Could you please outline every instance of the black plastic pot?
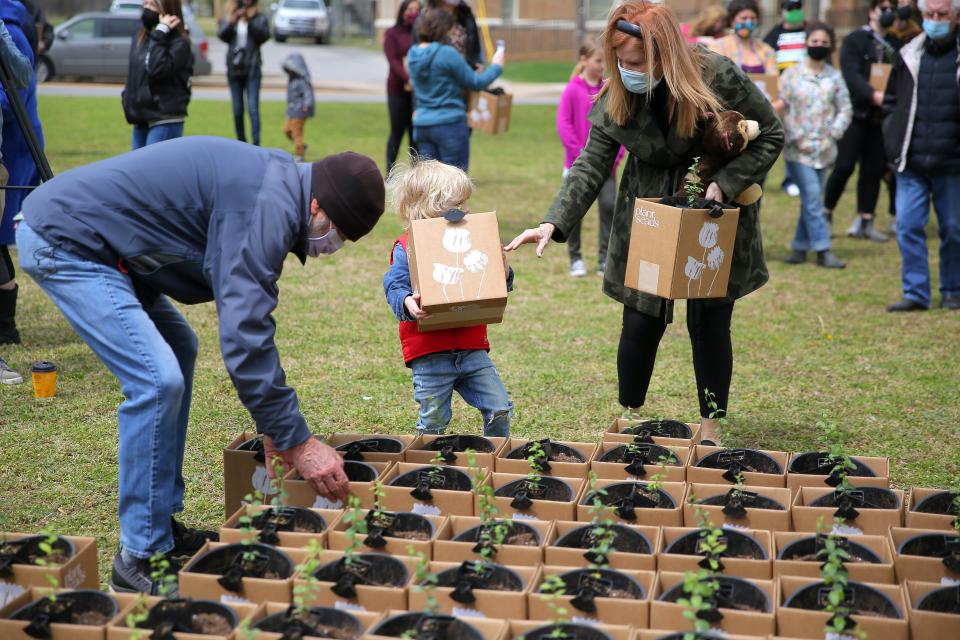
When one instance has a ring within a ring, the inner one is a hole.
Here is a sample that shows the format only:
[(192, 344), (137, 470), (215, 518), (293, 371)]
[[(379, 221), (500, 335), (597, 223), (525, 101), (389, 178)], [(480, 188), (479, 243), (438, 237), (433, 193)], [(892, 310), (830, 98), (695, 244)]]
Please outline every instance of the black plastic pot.
[(9, 620), (31, 621), (24, 631), (33, 638), (50, 638), (52, 633), (50, 625), (54, 623), (100, 626), (104, 625), (119, 613), (118, 603), (108, 594), (95, 590), (83, 589), (56, 594), (56, 602), (44, 597), (27, 604), (11, 614)]
[(568, 484), (559, 479), (547, 476), (542, 476), (537, 485), (532, 485), (527, 478), (515, 480), (508, 483), (495, 491), (495, 497), (512, 497), (511, 507), (518, 510), (528, 510), (533, 504), (533, 500), (555, 501), (564, 502), (574, 500), (573, 491)]
[[(523, 634), (524, 640), (551, 640), (558, 637), (562, 640), (612, 640), (608, 634), (597, 628), (591, 625), (579, 623), (563, 623), (561, 624), (548, 624), (534, 629)], [(558, 635), (558, 628), (560, 635)]]
[(313, 607), (303, 614), (297, 615), (292, 605), (285, 611), (267, 616), (253, 625), (251, 628), (267, 632), (289, 634), (284, 637), (294, 637), (298, 638), (309, 636), (323, 638), (335, 638), (339, 640), (357, 640), (363, 635), (363, 624), (354, 616), (348, 612), (329, 607)]
[(666, 447), (650, 443), (641, 444), (620, 445), (611, 449), (600, 457), (599, 462), (621, 463), (625, 464), (627, 473), (640, 477), (647, 475), (647, 470), (644, 466), (650, 464), (659, 465), (660, 458), (667, 458), (666, 465), (681, 466), (682, 464), (678, 457)]
[[(823, 546), (823, 536), (812, 535), (796, 540), (781, 549), (777, 559), (782, 560), (794, 560), (822, 562), (822, 558), (817, 558), (816, 554)], [(870, 549), (856, 542), (850, 538), (841, 536), (838, 541), (841, 547), (846, 550), (850, 558), (843, 562), (855, 562), (879, 564), (883, 561)]]
[[(615, 536), (611, 545), (615, 551), (630, 553), (650, 554), (653, 548), (648, 539), (641, 533), (621, 524), (612, 524)], [(598, 526), (591, 524), (587, 524), (570, 531), (558, 539), (552, 546), (571, 548), (577, 548), (586, 550), (594, 548), (596, 544), (596, 536), (592, 533)]]
[[(582, 453), (572, 447), (547, 439), (531, 441), (521, 446), (515, 448), (504, 456), (507, 459), (527, 459), (531, 456), (530, 449), (535, 444), (539, 444), (545, 454), (546, 462), (557, 462), (582, 463), (587, 462)], [(541, 468), (545, 471), (549, 469), (549, 464)], [(542, 466), (544, 461), (540, 461)]]
[(150, 609), (146, 620), (138, 624), (138, 628), (162, 630), (171, 633), (175, 632), (227, 636), (238, 624), (236, 613), (230, 608), (217, 602), (208, 600), (175, 599), (160, 601)]
[[(730, 576), (715, 576), (720, 584), (720, 591), (716, 598), (716, 604), (718, 608), (735, 608), (739, 610), (749, 610), (767, 613), (772, 610), (770, 601), (766, 593), (753, 584), (745, 580)], [(687, 596), (683, 589), (684, 585), (681, 581), (659, 597), (661, 601), (674, 602)]]
[(695, 467), (717, 469), (723, 469), (727, 471), (723, 477), (730, 482), (736, 481), (736, 476), (742, 472), (750, 472), (772, 474), (783, 474), (783, 468), (774, 458), (758, 450), (741, 448), (737, 449), (724, 449), (711, 454), (704, 457), (695, 464)]
[[(677, 507), (674, 500), (668, 493), (658, 488), (654, 494), (648, 491), (646, 483), (638, 482), (620, 482), (605, 486), (606, 495), (600, 497), (604, 505), (613, 507), (617, 516), (625, 520), (632, 521), (637, 518), (635, 510), (639, 508), (662, 508), (671, 509)], [(590, 492), (581, 500), (580, 505), (592, 505), (595, 493)]]
[[(350, 482), (372, 482), (378, 477), (379, 473), (377, 469), (368, 463), (354, 460), (348, 460), (344, 459), (344, 472)], [(295, 480), (303, 480), (303, 475), (296, 475)]]
[(394, 557), (378, 553), (363, 553), (356, 556), (352, 563), (347, 563), (345, 557), (320, 567), (314, 574), (317, 580), (336, 583), (331, 589), (336, 594), (349, 599), (356, 598), (355, 585), (380, 586), (403, 588), (409, 580), (409, 573), (406, 566)]
[[(184, 569), (186, 572), (219, 575), (218, 583), (226, 590), (239, 594), (242, 590), (242, 578), (246, 577), (283, 580), (294, 574), (295, 566), (291, 558), (276, 548), (260, 543), (248, 545), (234, 543), (208, 551)], [(253, 554), (252, 558), (244, 558), (244, 554)]]
[(427, 541), (433, 539), (434, 527), (432, 522), (423, 516), (418, 514), (407, 512), (394, 513), (390, 512), (369, 510), (365, 519), (367, 524), (367, 532), (364, 544), (369, 547), (379, 549), (386, 545), (384, 538), (395, 538), (411, 540)]
[[(278, 545), (280, 541), (277, 533), (282, 532), (320, 533), (328, 527), (322, 516), (306, 508), (285, 506), (280, 508), (270, 507), (259, 512), (252, 518), (252, 526), (259, 531), (258, 541), (270, 545)], [(240, 528), (238, 523), (231, 528)]]
[[(12, 577), (12, 571), (11, 567), (16, 564), (35, 565), (37, 559), (46, 558), (46, 554), (40, 549), (40, 544), (46, 541), (46, 536), (37, 535), (35, 536), (28, 536), (14, 540), (0, 541), (0, 577)], [(76, 551), (74, 544), (66, 538), (58, 536), (52, 547), (53, 552), (50, 561), (62, 564), (66, 562), (75, 555)]]
[(908, 539), (899, 545), (897, 552), (902, 555), (907, 555), (941, 559), (946, 567), (955, 572), (960, 573), (960, 536), (948, 534), (921, 534)]
[(914, 506), (912, 512), (960, 516), (960, 511), (954, 503), (957, 494), (949, 491), (942, 491), (928, 496)]
[[(504, 520), (497, 523), (508, 526), (508, 531), (503, 544), (529, 546), (538, 546), (543, 541), (539, 531), (533, 527), (520, 521)], [(487, 525), (482, 524), (470, 528), (454, 537), (452, 541), (463, 542), (480, 542), (482, 533)]]
[(836, 515), (852, 521), (858, 516), (856, 509), (900, 509), (900, 500), (894, 492), (888, 489), (875, 487), (861, 487), (845, 494), (839, 491), (831, 492), (812, 501), (809, 506), (814, 507), (838, 507)]
[(421, 612), (410, 612), (394, 616), (379, 623), (370, 631), (371, 635), (391, 637), (404, 637), (408, 632), (413, 631), (412, 639), (417, 640), (483, 640), (483, 635), (466, 621), (450, 616), (431, 616)]
[(434, 466), (427, 469), (415, 469), (399, 475), (390, 482), (390, 486), (413, 487), (411, 494), (416, 499), (426, 501), (432, 500), (432, 490), (469, 491), (473, 488), (470, 476), (459, 468), (444, 466)]
[[(901, 619), (902, 615), (893, 602), (886, 595), (870, 586), (860, 582), (850, 581), (846, 590), (847, 604), (852, 610), (852, 614), (858, 614), (879, 617)], [(824, 609), (830, 587), (822, 582), (816, 582), (800, 589), (789, 597), (784, 606), (788, 607), (815, 611)]]
[(685, 640), (690, 637), (691, 633), (694, 640), (724, 640), (727, 636), (720, 632), (706, 631), (708, 632), (684, 632), (672, 633), (665, 636), (661, 636), (656, 640)]
[[(727, 548), (719, 557), (732, 558), (766, 560), (768, 556), (762, 546), (749, 534), (730, 529), (722, 529)], [(701, 531), (697, 530), (686, 534), (675, 540), (667, 547), (665, 554), (706, 555), (700, 548), (701, 536)]]
[(452, 463), (456, 458), (455, 454), (471, 449), (478, 453), (490, 453), (494, 452), (496, 448), (490, 440), (482, 436), (468, 435), (451, 435), (439, 437), (427, 443), (423, 446), (423, 450), (430, 451), (439, 451), (448, 463)]
[(591, 614), (596, 612), (595, 598), (600, 597), (633, 600), (643, 599), (645, 595), (644, 588), (630, 576), (615, 570), (607, 569), (576, 569), (564, 573), (558, 576), (564, 582), (566, 594), (574, 596), (571, 603), (574, 608), (585, 613)]
[[(788, 473), (816, 475), (829, 475), (835, 464), (830, 460), (827, 452), (814, 451), (800, 454), (794, 457), (788, 467)], [(875, 472), (856, 458), (850, 457), (851, 462), (855, 465), (855, 469), (846, 472), (847, 476), (870, 477), (877, 477)]]
[(648, 420), (626, 428), (620, 433), (624, 434), (637, 436), (639, 438), (638, 442), (652, 442), (652, 437), (659, 437), (683, 439), (690, 439), (693, 435), (691, 428), (685, 423), (674, 420)]
[(379, 437), (364, 438), (342, 444), (336, 447), (336, 450), (343, 452), (344, 460), (360, 461), (364, 461), (366, 453), (386, 453), (393, 454), (400, 453), (403, 449), (404, 443), (397, 438)]
[(697, 500), (696, 503), (711, 506), (722, 506), (724, 514), (732, 518), (741, 518), (747, 515), (746, 509), (749, 508), (785, 511), (786, 507), (777, 501), (750, 491), (739, 491), (731, 489), (726, 493), (720, 494)]
[(960, 585), (954, 585), (933, 590), (922, 597), (917, 606), (918, 610), (952, 614), (960, 614)]
[(465, 561), (459, 566), (445, 570), (437, 574), (437, 586), (442, 587), (453, 588), (450, 599), (462, 604), (470, 604), (476, 601), (474, 590), (489, 590), (519, 592), (525, 588), (522, 578), (514, 571), (504, 566), (492, 563)]

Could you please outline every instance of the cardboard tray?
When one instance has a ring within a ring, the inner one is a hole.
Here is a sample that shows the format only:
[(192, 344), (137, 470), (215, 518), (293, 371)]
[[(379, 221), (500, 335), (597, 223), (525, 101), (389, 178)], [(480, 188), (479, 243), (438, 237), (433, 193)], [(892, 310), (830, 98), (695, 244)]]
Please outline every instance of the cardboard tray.
[[(434, 533), (431, 539), (426, 541), (414, 540), (392, 537), (384, 537), (386, 544), (383, 548), (376, 549), (365, 546), (361, 547), (365, 552), (374, 552), (400, 556), (410, 555), (408, 550), (411, 546), (415, 552), (423, 553), (428, 560), (432, 558), (433, 541), (440, 537), (449, 536), (449, 522), (447, 516), (436, 516), (424, 515), (424, 517), (434, 525)], [(341, 551), (348, 549), (350, 542), (346, 533), (350, 525), (341, 518), (336, 524), (329, 529), (329, 549)], [(362, 541), (366, 540), (366, 534), (357, 536)], [(366, 517), (368, 511), (364, 510), (362, 515)]]
[(912, 640), (945, 640), (949, 638), (960, 638), (960, 615), (953, 615), (930, 611), (922, 611), (916, 608), (921, 599), (929, 592), (944, 587), (941, 584), (908, 580), (904, 584), (909, 606), (909, 621)]
[[(649, 626), (649, 611), (651, 598), (655, 597), (656, 573), (649, 571), (637, 571), (621, 570), (621, 572), (635, 579), (643, 589), (644, 597), (636, 600), (617, 598), (599, 597), (595, 598), (596, 612), (581, 612), (572, 605), (573, 595), (565, 595), (557, 598), (560, 604), (567, 609), (570, 615), (578, 620), (587, 620), (594, 624), (607, 624), (639, 627), (643, 628)], [(555, 615), (538, 589), (545, 576), (558, 575), (584, 567), (561, 567), (548, 565), (544, 566), (540, 582), (528, 594), (529, 620), (552, 620)]]
[[(0, 579), (0, 608), (6, 599), (14, 596), (16, 591), (15, 585), (22, 591), (30, 587), (49, 587), (47, 576), (52, 574), (63, 589), (99, 589), (96, 539), (92, 537), (78, 536), (62, 536), (74, 544), (75, 554), (65, 563), (55, 567), (16, 564), (12, 565), (13, 578)], [(38, 534), (10, 532), (0, 532), (0, 541), (16, 540)]]
[[(464, 620), (480, 633), (484, 640), (508, 640), (514, 636), (508, 634), (509, 629), (507, 621), (495, 619), (473, 618)], [(406, 609), (386, 611), (381, 621), (378, 621), (377, 624), (394, 616), (409, 613)], [(362, 640), (397, 640), (394, 638), (369, 633), (364, 635)], [(371, 629), (375, 628), (376, 624)]]
[[(121, 612), (106, 628), (106, 640), (131, 640), (135, 637), (136, 631), (126, 626), (126, 616), (136, 608), (139, 597), (127, 593), (130, 602), (122, 608)], [(234, 610), (240, 623), (253, 617), (258, 612), (262, 610), (263, 605), (224, 603), (228, 607)], [(173, 635), (179, 640), (233, 640), (239, 637), (238, 631), (240, 624), (230, 635), (222, 636), (177, 632)], [(144, 596), (145, 601), (148, 607), (152, 607), (164, 599), (153, 596)], [(267, 638), (279, 638), (280, 634), (257, 633), (256, 640), (263, 640)], [(142, 640), (149, 638), (150, 631), (140, 630)], [(290, 605), (284, 604), (272, 605), (284, 610)]]
[[(791, 509), (795, 531), (816, 532), (818, 520), (823, 517), (823, 522), (828, 526), (833, 522), (836, 509), (832, 507), (812, 507), (807, 505), (820, 497), (834, 492), (834, 488), (802, 487), (796, 495)], [(865, 534), (878, 535), (885, 535), (889, 527), (898, 527), (902, 525), (903, 517), (904, 491), (894, 489), (893, 492), (897, 495), (900, 506), (896, 509), (858, 509), (859, 514), (857, 518), (844, 524), (852, 530), (857, 530)]]
[[(526, 520), (532, 519), (547, 520), (573, 520), (577, 503), (586, 484), (584, 480), (574, 478), (554, 477), (571, 487), (574, 497), (572, 501), (566, 502), (542, 500), (532, 500), (533, 504), (530, 508), (521, 512), (510, 506), (512, 498), (506, 497), (496, 497), (494, 501), (501, 515), (515, 519)], [(494, 473), (491, 476), (492, 487), (496, 490), (511, 482), (524, 479), (527, 475)], [(475, 512), (479, 514), (479, 497), (475, 497)]]
[(907, 528), (930, 529), (941, 529), (950, 531), (954, 531), (953, 523), (957, 516), (932, 514), (926, 513), (921, 513), (913, 511), (917, 504), (925, 498), (933, 494), (945, 491), (944, 489), (918, 488), (913, 488), (910, 492), (907, 510), (905, 520), (905, 524)]
[[(550, 623), (544, 621), (525, 621), (511, 620), (509, 623), (509, 633), (508, 638), (522, 638), (525, 634)], [(612, 640), (634, 640), (635, 634), (633, 627), (629, 626), (600, 624), (602, 625), (592, 625), (601, 630), (611, 637)]]
[[(703, 484), (736, 484), (722, 477), (727, 471), (723, 469), (703, 468), (695, 466), (698, 462), (709, 455), (729, 449), (702, 445), (695, 445), (687, 471), (687, 482)], [(789, 457), (789, 453), (777, 451), (759, 450), (778, 462), (783, 470), (782, 474), (774, 474), (743, 471), (744, 485), (746, 486), (786, 487), (786, 470)]]
[[(338, 510), (320, 509), (310, 509), (323, 518), (328, 527), (321, 533), (285, 532), (278, 532), (279, 544), (276, 546), (291, 548), (299, 548), (306, 547), (312, 539), (316, 539), (323, 547), (327, 547), (327, 539), (329, 533), (341, 519), (343, 512)], [(244, 514), (248, 507), (244, 506), (237, 510), (221, 527), (219, 533), (219, 541), (225, 543), (242, 543), (245, 539), (245, 534), (238, 526), (239, 520)], [(272, 508), (269, 504), (251, 508), (256, 513)]]
[[(447, 434), (443, 436), (428, 434), (424, 434), (417, 437), (410, 445), (404, 453), (404, 462), (426, 465), (430, 465), (436, 452), (422, 449), (425, 445), (441, 437), (445, 437), (452, 434)], [(485, 453), (475, 453), (474, 455), (478, 466), (483, 469), (490, 470), (494, 468), (496, 456), (501, 452), (508, 441), (508, 438), (494, 437), (486, 437), (495, 447), (493, 452)], [(447, 464), (463, 467), (468, 466), (468, 455), (464, 452), (457, 452), (455, 460)]]
[(900, 554), (898, 550), (905, 541), (917, 535), (928, 534), (956, 537), (956, 535), (942, 530), (930, 529), (929, 530), (891, 527), (888, 534), (894, 556), (897, 580), (901, 582), (908, 580), (927, 582), (960, 581), (960, 572), (952, 571), (943, 564), (942, 559)]
[[(226, 604), (257, 604), (265, 602), (291, 603), (293, 576), (283, 579), (242, 578), (242, 592), (234, 593), (223, 588), (217, 581), (221, 575), (195, 573), (188, 571), (202, 555), (211, 550), (226, 546), (224, 543), (207, 542), (184, 566), (178, 573), (180, 597), (212, 600)], [(295, 565), (305, 561), (308, 555), (304, 549), (277, 548), (292, 559)]]
[[(635, 442), (635, 436), (622, 433), (625, 429), (632, 427), (642, 421), (629, 420), (622, 418), (616, 418), (601, 436), (603, 442), (614, 442), (619, 444), (623, 444)], [(689, 447), (700, 443), (701, 437), (701, 427), (699, 423), (687, 423), (692, 432), (692, 438), (678, 438), (656, 437), (652, 438), (653, 442), (662, 446), (670, 446)]]
[[(608, 556), (609, 568), (621, 570), (652, 571), (657, 570), (657, 555), (662, 549), (661, 527), (655, 526), (624, 525), (642, 534), (649, 541), (651, 548), (651, 553), (647, 554), (631, 553), (615, 551)], [(558, 547), (552, 543), (544, 549), (545, 564), (556, 566), (566, 566), (579, 567), (586, 566), (585, 549)], [(569, 521), (555, 521), (554, 542), (572, 530), (585, 526), (590, 526), (590, 523)]]
[[(31, 587), (8, 600), (4, 606), (0, 607), (0, 637), (4, 640), (35, 640), (23, 631), (29, 625), (29, 621), (18, 621), (11, 620), (7, 618), (21, 608), (41, 598), (47, 597), (51, 592), (62, 593), (74, 589), (63, 589), (53, 590), (49, 588)], [(50, 640), (104, 640), (107, 624), (97, 626), (54, 623), (50, 625), (51, 635)], [(121, 612), (131, 603), (136, 600), (137, 596), (132, 594), (109, 594), (116, 600)]]
[[(307, 481), (295, 479), (300, 473), (293, 468), (285, 477), (284, 482), (288, 496), (285, 502), (292, 506), (311, 508), (336, 510), (346, 508), (347, 502), (340, 500), (333, 501), (318, 495)], [(374, 508), (374, 497), (372, 493), (374, 482), (349, 482), (350, 495), (359, 498), (361, 508)], [(379, 478), (385, 483), (390, 471), (394, 468), (397, 463), (389, 462), (364, 462), (379, 471)]]
[(272, 493), (264, 462), (256, 462), (254, 452), (236, 450), (240, 445), (247, 441), (257, 437), (256, 433), (245, 430), (223, 449), (225, 518), (236, 512), (242, 504), (245, 496), (255, 494), (256, 490), (269, 497)]
[(689, 466), (692, 453), (692, 447), (686, 446), (667, 446), (681, 461), (681, 465), (665, 465), (665, 470), (655, 462), (644, 463), (644, 475), (639, 477), (631, 474), (625, 468), (629, 465), (619, 462), (601, 462), (600, 458), (605, 454), (616, 448), (630, 443), (603, 441), (600, 446), (595, 459), (591, 464), (591, 470), (601, 479), (645, 481), (658, 474), (664, 475), (661, 480), (667, 482), (687, 482), (687, 467)]
[[(663, 482), (661, 489), (673, 499), (675, 507), (670, 509), (662, 508), (635, 508), (636, 517), (634, 521), (623, 519), (616, 515), (614, 508), (608, 507), (604, 512), (604, 519), (608, 518), (618, 523), (625, 524), (668, 526), (682, 526), (683, 518), (683, 506), (686, 502), (687, 490), (688, 485), (681, 483)], [(590, 504), (583, 504), (590, 492), (589, 487), (585, 487), (577, 505), (577, 520), (583, 522), (591, 522)], [(596, 484), (597, 488), (604, 488), (614, 484), (625, 482), (620, 480), (598, 480)]]
[[(736, 518), (725, 515), (721, 506), (684, 504), (684, 526), (699, 526), (699, 519), (697, 515), (697, 508), (703, 509), (708, 515), (711, 522), (719, 526), (728, 525), (753, 529), (764, 529), (776, 531), (791, 531), (790, 491), (786, 488), (756, 486), (747, 488), (747, 491), (775, 500), (787, 509), (782, 511), (746, 507), (746, 517)], [(689, 495), (701, 499), (728, 493), (731, 489), (731, 485), (703, 484), (689, 484)]]
[[(332, 582), (319, 581), (319, 587), (305, 597), (305, 602), (311, 606), (322, 606), (339, 608), (351, 611), (365, 611), (384, 612), (392, 609), (403, 610), (408, 609), (408, 589), (414, 578), (418, 559), (405, 556), (393, 556), (406, 566), (409, 574), (409, 580), (403, 588), (362, 585), (356, 585), (357, 598), (350, 600), (344, 599), (331, 591)], [(321, 566), (340, 559), (345, 555), (338, 551), (324, 551), (318, 558)], [(299, 575), (294, 576), (293, 587), (307, 587), (310, 583)]]
[[(477, 543), (453, 541), (455, 537), (481, 524), (480, 517), (451, 516), (444, 537), (437, 537), (433, 543), (433, 560), (445, 562), (461, 562), (467, 560), (476, 560), (481, 557), (472, 550)], [(523, 523), (535, 529), (540, 533), (542, 541), (539, 546), (509, 545), (501, 545), (496, 554), (495, 561), (508, 566), (536, 566), (544, 561), (544, 546), (556, 539), (553, 521), (524, 520)]]
[[(390, 486), (390, 482), (398, 476), (411, 471), (419, 469), (428, 470), (432, 465), (423, 465), (403, 462), (395, 464), (382, 478), (385, 495), (383, 502), (383, 508), (390, 511), (401, 512), (409, 511), (423, 515), (451, 515), (474, 516), (474, 502), (475, 494), (471, 491), (458, 491), (439, 489), (432, 489), (433, 500), (428, 502), (417, 500), (411, 494), (412, 488), (408, 487)], [(470, 468), (457, 468), (474, 478), (476, 474)], [(483, 478), (482, 483), (488, 482), (490, 478)]]
[[(723, 619), (713, 626), (731, 634), (759, 635), (773, 634), (776, 630), (775, 611), (778, 600), (778, 588), (775, 581), (748, 580), (766, 593), (772, 610), (767, 613), (721, 608)], [(681, 604), (664, 602), (658, 599), (677, 584), (683, 584), (684, 573), (666, 572), (660, 571), (658, 575), (658, 584), (655, 590), (657, 594), (656, 599), (651, 602), (651, 616), (650, 627), (660, 629), (693, 630), (693, 623), (683, 616), (684, 608)]]
[[(856, 581), (870, 583), (896, 584), (893, 556), (893, 550), (888, 537), (871, 535), (849, 536), (852, 541), (869, 549), (878, 555), (882, 562), (878, 564), (855, 562), (845, 563), (850, 579)], [(774, 573), (779, 576), (799, 576), (815, 578), (820, 575), (821, 561), (784, 560), (774, 559)], [(776, 559), (790, 543), (815, 535), (809, 532), (777, 532), (773, 534)]]
[[(770, 580), (772, 576), (773, 543), (771, 533), (765, 529), (742, 529), (736, 528), (737, 532), (750, 535), (760, 544), (767, 556), (767, 560), (750, 559), (729, 557), (719, 559), (723, 567), (721, 574), (744, 578)], [(698, 571), (702, 568), (698, 565), (705, 557), (701, 555), (677, 554), (666, 552), (670, 545), (685, 535), (699, 531), (697, 527), (662, 527), (662, 549), (657, 556), (657, 565), (660, 571), (677, 572)]]
[[(850, 476), (852, 483), (859, 486), (866, 486), (886, 488), (890, 488), (889, 475), (889, 458), (885, 457), (857, 456), (851, 456), (851, 458), (867, 466), (876, 473), (876, 477)], [(820, 487), (818, 488), (831, 487), (827, 483), (828, 476), (824, 475), (791, 473), (787, 472), (787, 486), (795, 496), (802, 486)], [(801, 453), (792, 453), (789, 460), (790, 464)]]
[[(563, 462), (550, 462), (550, 470), (543, 473), (544, 476), (554, 476), (576, 478), (585, 478), (599, 446), (595, 443), (568, 442), (558, 440), (557, 443), (573, 448), (584, 456), (585, 462), (581, 463)], [(510, 438), (498, 455), (495, 461), (495, 469), (496, 473), (527, 474), (530, 470), (530, 465), (526, 459), (507, 459), (505, 456), (515, 449), (525, 445), (531, 440), (519, 438)]]
[[(455, 590), (451, 587), (438, 587), (434, 590), (440, 612), (461, 617), (477, 618), (475, 617), (527, 619), (527, 596), (539, 584), (541, 575), (541, 566), (531, 567), (507, 567), (519, 575), (524, 585), (523, 591), (502, 591), (478, 589), (474, 590), (476, 601), (469, 604), (455, 602), (449, 595)], [(412, 585), (409, 594), (409, 610), (424, 610), (427, 603), (427, 593)], [(429, 570), (437, 574), (443, 571), (458, 568), (461, 563), (431, 562)]]
[[(396, 453), (376, 452), (366, 452), (362, 453), (362, 461), (367, 462), (399, 462), (403, 461), (405, 452), (417, 438), (417, 436), (409, 435), (383, 434), (349, 433), (337, 433), (331, 435), (326, 441), (328, 445), (335, 448), (344, 444), (358, 440), (375, 437), (389, 437), (400, 441), (404, 443), (404, 447), (401, 451)], [(345, 453), (341, 451), (341, 456)]]

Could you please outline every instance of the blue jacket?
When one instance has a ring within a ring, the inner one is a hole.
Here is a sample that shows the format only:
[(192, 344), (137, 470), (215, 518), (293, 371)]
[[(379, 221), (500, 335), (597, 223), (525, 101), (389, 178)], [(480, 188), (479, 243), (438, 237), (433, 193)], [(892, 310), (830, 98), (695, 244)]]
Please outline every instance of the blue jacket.
[(306, 260), (311, 165), (294, 163), (288, 153), (215, 137), (187, 137), (167, 141), (65, 172), (38, 188), (24, 201), (24, 222), (51, 244), (103, 264), (127, 270), (142, 302), (147, 306), (161, 293), (188, 304), (216, 300), (223, 361), (240, 397), (256, 422), (258, 431), (271, 436), (282, 451), (311, 437), (293, 389), (287, 386), (274, 341), (275, 325), (272, 313), (278, 302), (278, 281), (288, 252)]
[(457, 50), (450, 46), (433, 42), (425, 47), (413, 46), (406, 55), (416, 103), (416, 108), (413, 120), (415, 126), (428, 126), (456, 123), (466, 121), (466, 106), (463, 92), (468, 89), (483, 90), (501, 75), (502, 69), (499, 65), (492, 65), (480, 73), (473, 70)]

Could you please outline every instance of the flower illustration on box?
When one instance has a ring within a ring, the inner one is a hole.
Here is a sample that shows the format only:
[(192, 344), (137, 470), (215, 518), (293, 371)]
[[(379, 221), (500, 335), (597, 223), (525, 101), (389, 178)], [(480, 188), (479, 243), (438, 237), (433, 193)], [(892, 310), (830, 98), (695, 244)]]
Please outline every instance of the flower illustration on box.
[(464, 257), (464, 265), (469, 273), (481, 273), (480, 283), (478, 287), (476, 299), (480, 299), (486, 268), (489, 262), (488, 255), (478, 250), (472, 250)]
[[(466, 272), (480, 274), (480, 281), (477, 291), (476, 299), (480, 298), (486, 269), (489, 263), (489, 256), (478, 249), (472, 249), (471, 235), (469, 229), (452, 227), (445, 230), (442, 240), (442, 244), (445, 250), (454, 254), (455, 262), (454, 266), (433, 262), (433, 279), (443, 286), (443, 291), (446, 302), (450, 301), (447, 291), (447, 285), (460, 285), (461, 301), (466, 299), (463, 287), (463, 277)], [(460, 254), (465, 254), (463, 260), (463, 267), (460, 266)]]
[(687, 263), (685, 267), (685, 274), (688, 278), (688, 299), (691, 294), (690, 290), (692, 281), (697, 280), (698, 284), (697, 296), (701, 296), (702, 278), (705, 269), (714, 272), (708, 292), (707, 297), (711, 294), (715, 282), (725, 258), (725, 252), (717, 245), (719, 232), (719, 224), (707, 220), (702, 226), (698, 235), (699, 244), (704, 250), (702, 258), (698, 260), (692, 256), (688, 256)]

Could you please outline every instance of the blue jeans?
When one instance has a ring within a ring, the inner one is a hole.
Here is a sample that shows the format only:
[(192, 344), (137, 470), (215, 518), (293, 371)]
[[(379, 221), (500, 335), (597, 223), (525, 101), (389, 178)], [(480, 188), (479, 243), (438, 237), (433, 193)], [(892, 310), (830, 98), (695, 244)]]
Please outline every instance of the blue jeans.
[(119, 443), (119, 498), (120, 542), (126, 551), (141, 558), (173, 549), (171, 516), (183, 509), (184, 482), (182, 469), (198, 340), (190, 326), (169, 300), (162, 296), (145, 308), (135, 295), (130, 278), (114, 267), (94, 262), (51, 245), (23, 222), (16, 233), (21, 265), (60, 309), (73, 328), (118, 379), (125, 399), (118, 409)]
[(510, 418), (513, 408), (501, 379), (486, 350), (464, 350), (431, 354), (417, 358), (411, 362), (415, 399), (421, 405), (416, 429), (419, 433), (440, 434), (445, 431), (452, 417), (451, 406), (452, 394), (455, 389), (468, 404), (480, 410), (483, 420), (483, 432), (485, 436), (508, 437)]
[(246, 143), (244, 116), (244, 94), (246, 94), (247, 107), (250, 115), (252, 135), (252, 144), (260, 146), (260, 119), (259, 106), (261, 79), (261, 68), (250, 69), (248, 76), (244, 78), (227, 77), (230, 88), (234, 122), (237, 139)]
[(818, 252), (827, 250), (831, 248), (830, 228), (825, 218), (822, 195), (828, 169), (817, 169), (801, 163), (787, 161), (787, 167), (790, 175), (799, 187), (801, 204), (800, 213), (792, 246), (793, 251), (814, 251)]
[(427, 126), (414, 126), (413, 136), (420, 156), (425, 159), (435, 159), (441, 162), (458, 167), (465, 171), (468, 171), (470, 152), (470, 129), (465, 120), (457, 123)]
[(960, 296), (960, 175), (922, 175), (908, 169), (896, 175), (897, 238), (902, 260), (902, 284), (904, 297), (930, 307), (931, 289), (925, 227), (928, 221), (931, 199), (938, 219), (940, 288), (942, 296)]
[(145, 146), (166, 140), (178, 138), (183, 136), (184, 126), (184, 122), (179, 122), (150, 126), (135, 125), (133, 128), (132, 139), (132, 149), (136, 150)]

